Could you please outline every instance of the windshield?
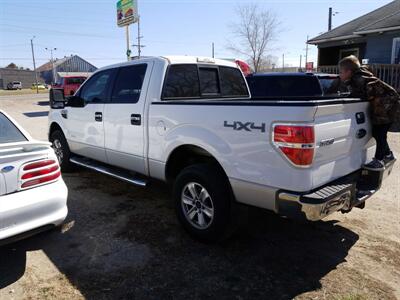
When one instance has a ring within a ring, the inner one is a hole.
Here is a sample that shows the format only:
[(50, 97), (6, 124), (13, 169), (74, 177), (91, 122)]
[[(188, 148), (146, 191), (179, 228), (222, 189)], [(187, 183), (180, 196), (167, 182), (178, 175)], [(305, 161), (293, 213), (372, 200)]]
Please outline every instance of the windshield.
[(0, 144), (18, 142), (28, 141), (27, 140), (26, 138), (19, 130), (4, 114), (0, 113)]

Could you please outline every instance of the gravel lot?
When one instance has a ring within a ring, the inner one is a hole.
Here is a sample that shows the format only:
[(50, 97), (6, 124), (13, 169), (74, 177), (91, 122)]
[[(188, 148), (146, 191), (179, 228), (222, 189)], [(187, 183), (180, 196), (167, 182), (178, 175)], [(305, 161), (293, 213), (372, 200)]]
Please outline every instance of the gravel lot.
[[(382, 190), (368, 201), (365, 210), (355, 209), (349, 214), (336, 213), (323, 222), (304, 224), (280, 218), (260, 209), (251, 209), (249, 220), (231, 240), (219, 245), (204, 245), (190, 239), (182, 230), (176, 221), (168, 189), (163, 184), (153, 183), (148, 189), (138, 188), (91, 171), (82, 170), (63, 176), (69, 188), (69, 215), (62, 229), (44, 233), (26, 240), (0, 248), (0, 299), (126, 299), (201, 299), (205, 298), (242, 299), (400, 299), (400, 163), (396, 163), (393, 174), (385, 182)], [(47, 95), (0, 96), (0, 108), (10, 114), (36, 138), (46, 140), (47, 128)], [(400, 157), (400, 133), (390, 134), (390, 142), (396, 154)]]

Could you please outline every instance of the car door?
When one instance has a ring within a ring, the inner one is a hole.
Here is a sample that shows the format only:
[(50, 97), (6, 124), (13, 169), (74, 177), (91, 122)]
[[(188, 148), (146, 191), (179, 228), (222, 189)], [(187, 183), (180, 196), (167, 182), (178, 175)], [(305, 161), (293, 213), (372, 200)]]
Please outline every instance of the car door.
[(105, 105), (104, 112), (105, 142), (106, 153), (110, 164), (141, 173), (145, 173), (144, 147), (145, 143), (144, 135), (145, 131), (145, 125), (144, 112), (146, 96), (146, 88), (148, 85), (153, 62), (149, 63), (140, 63), (119, 68), (115, 77), (115, 81), (110, 102)]
[(67, 107), (67, 115), (68, 121), (66, 121), (68, 133), (67, 138), (71, 151), (74, 153), (100, 161), (107, 162), (105, 150), (103, 117), (104, 105), (109, 101), (111, 84), (114, 71), (113, 69), (108, 69), (94, 74), (81, 88), (77, 96), (83, 99), (84, 103), (84, 107)]

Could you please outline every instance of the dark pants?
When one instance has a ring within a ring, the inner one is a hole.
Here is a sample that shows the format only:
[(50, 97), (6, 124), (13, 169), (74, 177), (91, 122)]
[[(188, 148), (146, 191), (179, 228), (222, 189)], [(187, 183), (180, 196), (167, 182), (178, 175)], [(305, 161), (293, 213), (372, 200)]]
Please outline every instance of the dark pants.
[(372, 136), (375, 138), (376, 142), (376, 149), (375, 158), (379, 160), (383, 160), (384, 156), (388, 155), (392, 152), (391, 151), (387, 142), (387, 133), (391, 126), (391, 124), (382, 124), (378, 125), (373, 125), (372, 130)]

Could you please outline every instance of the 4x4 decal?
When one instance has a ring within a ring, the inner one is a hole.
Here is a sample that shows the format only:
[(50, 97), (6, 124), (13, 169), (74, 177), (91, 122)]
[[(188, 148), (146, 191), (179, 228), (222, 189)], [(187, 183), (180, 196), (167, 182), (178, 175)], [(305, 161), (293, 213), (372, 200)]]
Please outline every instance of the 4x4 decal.
[(262, 132), (265, 132), (266, 130), (266, 125), (265, 123), (261, 123), (260, 126), (255, 125), (255, 123), (254, 122), (250, 122), (232, 121), (234, 122), (230, 124), (229, 121), (224, 121), (224, 127), (230, 128), (234, 128), (232, 129), (238, 131), (242, 130), (252, 132), (250, 131), (259, 130)]

